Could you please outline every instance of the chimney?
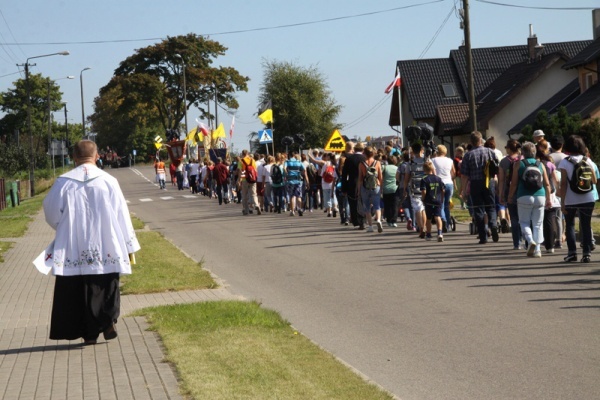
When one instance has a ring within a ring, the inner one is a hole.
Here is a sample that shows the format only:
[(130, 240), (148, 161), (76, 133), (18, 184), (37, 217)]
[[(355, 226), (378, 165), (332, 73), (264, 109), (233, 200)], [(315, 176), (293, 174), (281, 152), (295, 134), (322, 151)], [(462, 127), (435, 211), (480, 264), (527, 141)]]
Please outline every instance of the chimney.
[(595, 40), (599, 38), (600, 36), (600, 9), (594, 9), (592, 12), (593, 32), (593, 39)]
[(533, 28), (532, 24), (529, 24), (529, 36), (527, 40), (528, 52), (528, 58), (530, 62), (536, 59), (537, 53), (536, 48), (538, 45), (538, 41), (536, 36), (533, 32)]
[(532, 24), (529, 24), (529, 36), (527, 41), (528, 49), (528, 61), (533, 62), (541, 59), (543, 55), (544, 51), (544, 47), (540, 42), (539, 44), (536, 36), (533, 32)]

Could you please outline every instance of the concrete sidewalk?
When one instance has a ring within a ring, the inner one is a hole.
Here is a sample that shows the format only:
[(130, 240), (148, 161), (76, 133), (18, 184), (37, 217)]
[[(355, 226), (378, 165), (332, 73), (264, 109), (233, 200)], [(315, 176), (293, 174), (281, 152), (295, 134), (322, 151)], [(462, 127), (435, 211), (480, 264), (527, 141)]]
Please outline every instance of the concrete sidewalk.
[(164, 354), (157, 333), (149, 332), (144, 318), (126, 317), (133, 310), (149, 306), (240, 298), (223, 289), (173, 292), (149, 295), (121, 296), (121, 317), (117, 325), (119, 337), (109, 342), (104, 342), (101, 334), (98, 345), (83, 347), (80, 341), (54, 341), (48, 339), (54, 282), (54, 277), (41, 275), (32, 264), (33, 260), (53, 238), (53, 231), (44, 221), (43, 213), (39, 213), (30, 225), (25, 237), (3, 240), (16, 242), (6, 254), (4, 263), (0, 263), (0, 399), (183, 399), (179, 393), (176, 375), (170, 365), (164, 362)]

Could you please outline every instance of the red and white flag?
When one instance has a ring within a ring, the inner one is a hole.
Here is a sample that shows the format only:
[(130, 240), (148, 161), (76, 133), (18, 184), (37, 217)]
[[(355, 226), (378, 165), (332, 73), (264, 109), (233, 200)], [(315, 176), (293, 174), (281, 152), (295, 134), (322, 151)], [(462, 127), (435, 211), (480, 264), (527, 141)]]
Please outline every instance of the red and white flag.
[(401, 83), (401, 80), (400, 73), (398, 70), (397, 73), (392, 83), (389, 84), (385, 90), (385, 93), (388, 94), (392, 91), (394, 87), (400, 87)]
[(230, 135), (230, 139), (232, 138), (234, 130), (235, 124), (235, 115), (234, 115), (231, 122), (231, 125), (229, 133)]
[(210, 134), (208, 127), (207, 127), (201, 122), (199, 122), (198, 125), (198, 129), (202, 132), (203, 136), (209, 136)]

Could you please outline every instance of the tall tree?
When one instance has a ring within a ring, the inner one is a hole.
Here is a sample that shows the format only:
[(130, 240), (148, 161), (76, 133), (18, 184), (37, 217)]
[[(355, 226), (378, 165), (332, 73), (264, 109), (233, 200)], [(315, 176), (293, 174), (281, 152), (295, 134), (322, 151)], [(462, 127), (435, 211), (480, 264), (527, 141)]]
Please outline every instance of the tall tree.
[[(40, 74), (30, 74), (29, 78), (31, 105), (31, 114), (32, 130), (34, 141), (34, 153), (45, 153), (47, 141), (48, 105), (51, 111), (59, 111), (62, 107), (62, 94), (58, 85), (47, 77), (44, 77)], [(5, 113), (0, 122), (0, 132), (5, 141), (9, 142), (14, 139), (14, 131), (21, 130), (21, 144), (24, 139), (23, 134), (30, 134), (27, 130), (27, 92), (25, 79), (19, 79), (14, 82), (14, 87), (0, 94), (0, 110)]]
[[(250, 78), (242, 76), (236, 69), (229, 67), (212, 67), (213, 62), (216, 58), (225, 54), (227, 48), (217, 42), (195, 34), (190, 34), (167, 38), (160, 43), (137, 50), (135, 54), (124, 60), (115, 71), (115, 77), (130, 77), (137, 74), (142, 74), (162, 85), (162, 90), (151, 99), (164, 129), (177, 129), (184, 117), (185, 107), (189, 108), (193, 105), (201, 110), (204, 117), (211, 117), (206, 105), (209, 99), (214, 100), (216, 91), (217, 101), (233, 109), (238, 108), (238, 103), (234, 96), (236, 91), (247, 91), (247, 83)], [(183, 73), (185, 69), (186, 99), (183, 98)]]
[(341, 110), (341, 106), (337, 104), (332, 97), (324, 78), (316, 67), (301, 67), (290, 62), (263, 61), (264, 77), (259, 98), (261, 104), (271, 101), (274, 123), (274, 136), (275, 146), (280, 152), (286, 148), (281, 143), (281, 139), (286, 136), (304, 135), (305, 141), (303, 148), (324, 146), (327, 139), (334, 129), (339, 129), (340, 125), (335, 121)]

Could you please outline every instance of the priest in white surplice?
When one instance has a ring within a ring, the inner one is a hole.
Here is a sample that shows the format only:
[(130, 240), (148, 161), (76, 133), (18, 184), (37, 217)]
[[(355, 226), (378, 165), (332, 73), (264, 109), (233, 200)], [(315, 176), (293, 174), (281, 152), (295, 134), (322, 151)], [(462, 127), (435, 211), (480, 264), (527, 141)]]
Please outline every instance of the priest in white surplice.
[(50, 339), (61, 339), (72, 340), (83, 337), (85, 344), (95, 344), (100, 332), (107, 340), (117, 337), (115, 326), (120, 308), (119, 275), (131, 273), (131, 255), (140, 249), (131, 221), (127, 205), (117, 180), (95, 166), (98, 156), (96, 144), (88, 139), (76, 143), (72, 152), (77, 167), (57, 179), (43, 203), (46, 221), (56, 232), (55, 239), (45, 252), (41, 269), (45, 267), (52, 271), (56, 278), (50, 332)]

